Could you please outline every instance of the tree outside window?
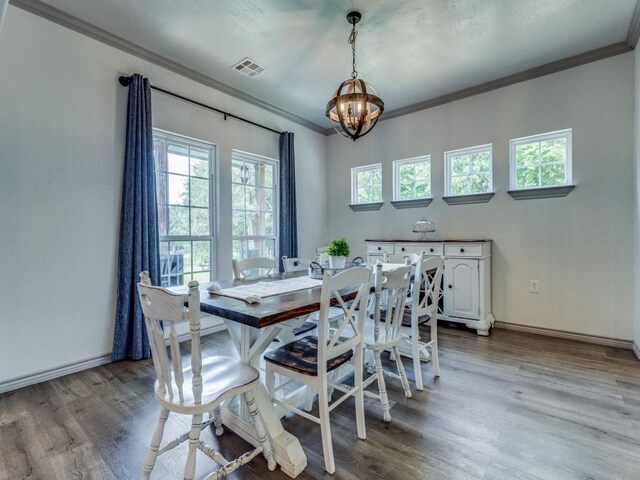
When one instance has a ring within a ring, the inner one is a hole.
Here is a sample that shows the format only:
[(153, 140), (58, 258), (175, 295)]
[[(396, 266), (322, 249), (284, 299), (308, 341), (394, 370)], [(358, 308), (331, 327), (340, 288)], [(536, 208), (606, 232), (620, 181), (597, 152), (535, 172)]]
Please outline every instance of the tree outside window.
[(474, 147), (458, 150), (445, 152), (446, 174), (446, 195), (453, 196), (478, 194), (491, 192), (492, 188), (492, 145), (486, 145), (482, 146)]
[(382, 202), (382, 168), (381, 164), (375, 164), (356, 168), (352, 168), (352, 204), (360, 204)]

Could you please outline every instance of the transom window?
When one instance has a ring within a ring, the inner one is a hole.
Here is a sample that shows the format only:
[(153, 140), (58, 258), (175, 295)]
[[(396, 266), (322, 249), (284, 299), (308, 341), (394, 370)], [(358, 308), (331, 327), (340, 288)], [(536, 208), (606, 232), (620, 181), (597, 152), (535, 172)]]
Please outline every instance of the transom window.
[(394, 197), (395, 201), (409, 200), (431, 198), (431, 164), (430, 155), (423, 156), (400, 160), (393, 161)]
[(185, 285), (192, 280), (206, 282), (212, 280), (213, 264), (213, 250), (212, 205), (211, 200), (213, 196), (212, 177), (213, 145), (204, 143), (154, 130), (154, 149), (161, 264), (161, 286)]
[(510, 162), (511, 186), (512, 190), (534, 188), (540, 188), (567, 185), (572, 184), (571, 171), (572, 129), (558, 131), (510, 140)]
[(352, 168), (351, 172), (352, 186), (352, 204), (361, 204), (382, 202), (382, 164), (375, 164), (360, 167)]
[(233, 257), (237, 259), (252, 257), (262, 257), (277, 258), (277, 209), (278, 189), (277, 185), (278, 171), (278, 161), (248, 153), (232, 150), (232, 201)]
[(492, 144), (473, 147), (445, 152), (445, 196), (452, 196), (467, 195), (491, 192), (493, 188), (492, 181)]

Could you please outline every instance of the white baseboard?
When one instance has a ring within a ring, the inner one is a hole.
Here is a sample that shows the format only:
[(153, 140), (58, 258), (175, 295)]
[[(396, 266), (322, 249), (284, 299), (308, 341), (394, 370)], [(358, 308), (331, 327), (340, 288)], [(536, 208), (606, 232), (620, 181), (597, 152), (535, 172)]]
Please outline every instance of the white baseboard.
[(106, 364), (111, 362), (111, 353), (107, 353), (102, 355), (48, 369), (0, 382), (0, 393), (3, 393), (46, 381), (74, 373)]
[[(111, 363), (112, 353), (107, 353), (98, 356), (52, 368), (14, 378), (0, 382), (0, 394), (57, 378), (106, 364)], [(215, 324), (201, 330), (201, 337), (227, 329), (224, 324), (219, 325)], [(178, 336), (180, 342), (191, 339), (188, 332)]]
[(638, 351), (635, 350), (636, 347), (633, 341), (578, 333), (546, 328), (523, 325), (499, 321), (495, 321), (495, 327), (497, 328), (521, 332), (579, 341), (589, 343), (613, 347), (628, 349), (634, 349), (639, 358)]
[(632, 347), (633, 351), (638, 359), (640, 359), (640, 345), (636, 342), (634, 340)]

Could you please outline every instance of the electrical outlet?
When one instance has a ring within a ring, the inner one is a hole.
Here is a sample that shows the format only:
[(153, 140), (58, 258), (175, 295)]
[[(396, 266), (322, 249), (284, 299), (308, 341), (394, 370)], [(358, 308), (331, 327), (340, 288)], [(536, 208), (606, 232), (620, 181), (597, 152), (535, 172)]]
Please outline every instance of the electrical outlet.
[(538, 280), (530, 280), (530, 293), (539, 293), (539, 284)]

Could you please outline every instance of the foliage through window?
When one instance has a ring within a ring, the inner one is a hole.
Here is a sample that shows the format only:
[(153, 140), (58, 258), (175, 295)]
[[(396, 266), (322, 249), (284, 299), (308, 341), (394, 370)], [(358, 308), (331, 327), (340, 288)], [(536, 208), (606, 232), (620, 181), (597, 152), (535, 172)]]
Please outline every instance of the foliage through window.
[(203, 282), (211, 280), (212, 268), (213, 235), (212, 226), (212, 195), (211, 168), (214, 146), (159, 132), (154, 132), (154, 150), (161, 260), (161, 286), (185, 285), (193, 279)]
[(492, 182), (492, 144), (445, 152), (445, 196), (452, 196), (467, 195), (491, 192), (493, 187)]
[(431, 166), (430, 155), (394, 161), (393, 163), (394, 173), (394, 200), (398, 201), (431, 198)]
[(240, 259), (251, 257), (263, 257), (276, 258), (277, 232), (277, 193), (278, 163), (274, 160), (259, 156), (234, 150), (232, 154), (232, 202), (233, 258)]
[(352, 204), (361, 204), (382, 202), (382, 164), (376, 164), (353, 168), (351, 172), (352, 182)]
[(517, 189), (540, 188), (566, 185), (571, 184), (571, 163), (572, 129), (565, 130), (511, 140), (510, 147), (511, 189)]

